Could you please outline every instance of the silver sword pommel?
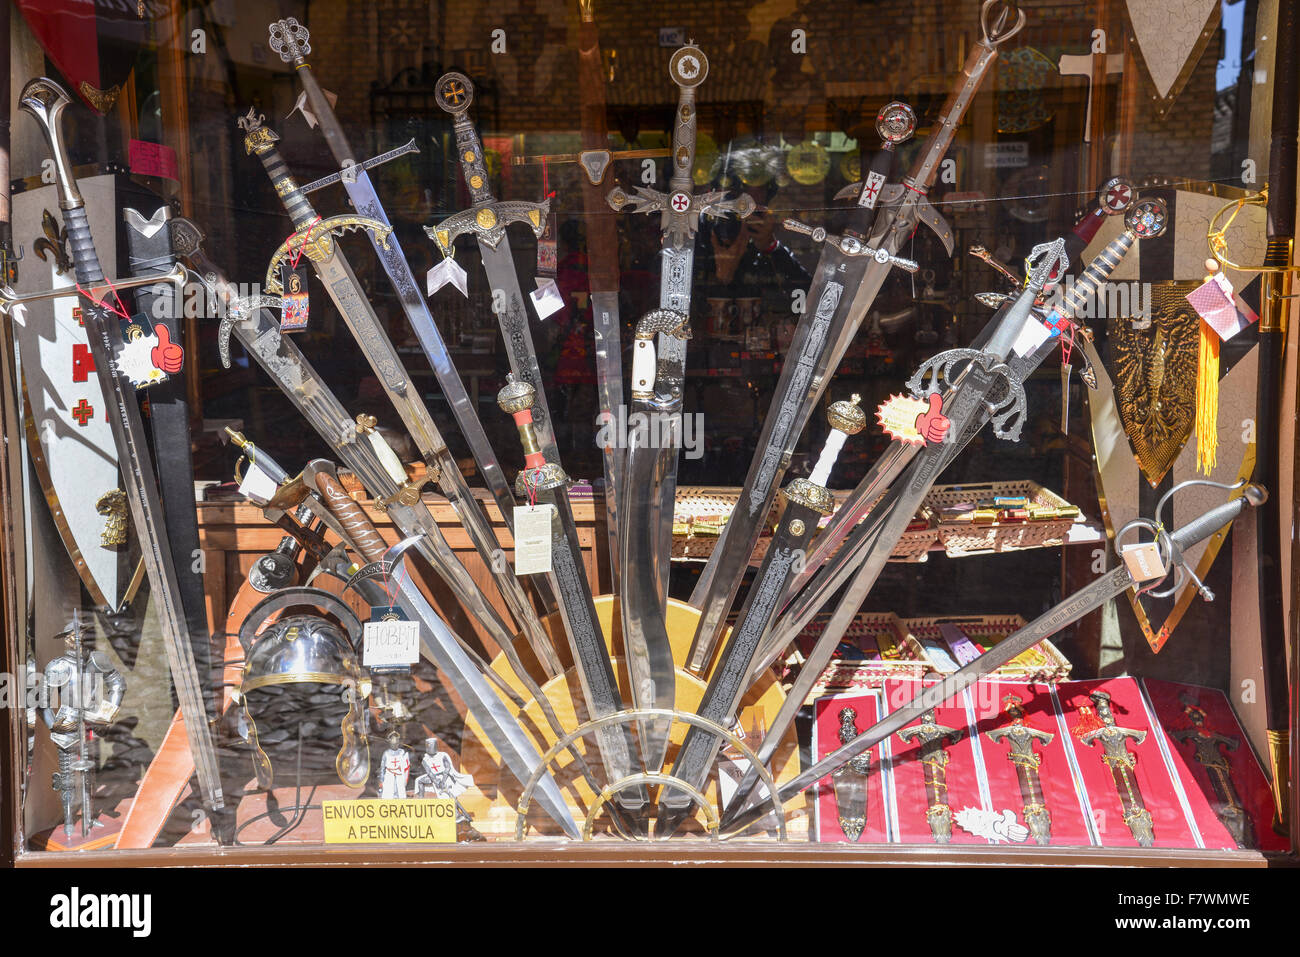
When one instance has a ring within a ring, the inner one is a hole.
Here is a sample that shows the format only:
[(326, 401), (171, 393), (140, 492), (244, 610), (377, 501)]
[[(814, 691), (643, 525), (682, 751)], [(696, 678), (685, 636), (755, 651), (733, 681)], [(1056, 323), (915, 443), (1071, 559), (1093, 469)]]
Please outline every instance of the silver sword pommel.
[(269, 46), (287, 63), (303, 64), (306, 55), (311, 52), (308, 29), (299, 23), (295, 18), (291, 17), (275, 22), (269, 26)]
[(72, 101), (66, 91), (57, 82), (45, 77), (39, 77), (28, 82), (21, 91), (19, 103), (40, 125), (51, 148), (60, 196), (60, 208), (65, 210), (84, 207), (84, 201), (78, 189), (67, 154), (62, 134), (61, 120), (63, 111)]
[(477, 206), (453, 215), (434, 226), (423, 227), (426, 233), (435, 243), (445, 257), (454, 257), (454, 242), (462, 234), (471, 233), (489, 247), (495, 249), (506, 235), (506, 227), (512, 223), (523, 223), (529, 226), (538, 238), (544, 230), (550, 203), (549, 198), (539, 203), (520, 201), (506, 201)]

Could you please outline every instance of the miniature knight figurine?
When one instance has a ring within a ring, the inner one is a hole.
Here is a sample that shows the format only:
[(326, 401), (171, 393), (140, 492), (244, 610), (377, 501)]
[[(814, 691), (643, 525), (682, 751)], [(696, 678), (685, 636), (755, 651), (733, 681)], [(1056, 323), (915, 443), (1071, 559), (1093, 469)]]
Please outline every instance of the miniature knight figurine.
[(403, 799), (407, 797), (406, 787), (410, 768), (410, 761), (408, 751), (401, 747), (399, 732), (393, 731), (388, 734), (389, 748), (384, 752), (381, 763), (382, 775), (381, 798)]
[[(457, 772), (448, 753), (438, 750), (438, 740), (435, 736), (425, 740), (426, 752), (420, 761), (424, 772), (417, 777), (414, 785), (416, 798), (430, 797), (455, 800), (473, 784), (473, 777), (467, 773)], [(457, 821), (470, 819), (457, 800)]]
[(53, 788), (61, 794), (65, 835), (71, 838), (77, 809), (80, 804), (83, 838), (95, 824), (92, 804), (94, 761), (89, 750), (94, 730), (111, 724), (120, 706), (126, 687), (124, 679), (106, 655), (86, 648), (84, 640), (90, 629), (75, 613), (68, 630), (61, 634), (67, 649), (65, 653), (49, 662), (44, 671), (46, 700), (41, 715), (58, 750), (58, 770), (53, 776)]

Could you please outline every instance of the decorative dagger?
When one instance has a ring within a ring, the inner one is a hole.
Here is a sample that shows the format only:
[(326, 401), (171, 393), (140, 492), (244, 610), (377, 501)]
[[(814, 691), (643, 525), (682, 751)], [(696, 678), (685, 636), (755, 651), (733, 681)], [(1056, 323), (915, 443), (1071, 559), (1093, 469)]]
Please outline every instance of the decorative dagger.
[(1217, 801), (1214, 805), (1215, 813), (1240, 848), (1252, 848), (1258, 846), (1252, 822), (1241, 801), (1231, 775), (1231, 766), (1223, 750), (1237, 751), (1241, 739), (1217, 732), (1208, 726), (1206, 712), (1190, 694), (1179, 695), (1189, 722), (1188, 727), (1171, 731), (1170, 736), (1175, 740), (1192, 746), (1194, 759), (1204, 768)]
[(1015, 766), (1022, 802), (1022, 810), (1026, 824), (1039, 845), (1050, 844), (1051, 817), (1045, 801), (1040, 776), (1041, 755), (1033, 748), (1035, 740), (1046, 746), (1056, 735), (1026, 725), (1022, 698), (1012, 693), (1003, 697), (1004, 712), (1011, 720), (1010, 724), (992, 729), (985, 734), (994, 743), (1009, 742), (1008, 760)]
[(946, 844), (951, 842), (953, 814), (948, 802), (948, 789), (946, 779), (946, 767), (949, 759), (944, 743), (945, 739), (955, 744), (965, 730), (938, 725), (932, 709), (923, 714), (920, 724), (902, 729), (897, 733), (900, 739), (908, 743), (916, 743), (919, 747), (919, 759), (923, 766), (924, 785), (927, 799), (926, 817), (928, 825), (936, 843)]
[(1137, 744), (1141, 744), (1147, 736), (1147, 731), (1118, 727), (1110, 705), (1111, 696), (1102, 689), (1089, 694), (1102, 725), (1080, 735), (1080, 742), (1091, 747), (1100, 741), (1102, 748), (1102, 760), (1109, 768), (1123, 812), (1123, 819), (1138, 844), (1143, 847), (1151, 847), (1154, 841), (1153, 818), (1146, 808), (1140, 788), (1134, 774), (1138, 757), (1127, 749), (1127, 740), (1131, 739)]
[[(894, 265), (889, 260), (843, 259), (836, 248), (825, 246), (806, 301), (817, 304), (815, 313), (801, 321), (789, 353), (808, 357), (811, 374), (786, 362), (739, 504), (746, 512), (735, 516), (736, 528), (724, 532), (690, 599), (702, 613), (688, 665), (694, 671), (702, 667), (720, 636), (744, 568), (798, 438), (833, 370), (837, 367)], [(922, 222), (935, 232), (951, 256), (953, 248), (952, 230), (926, 198), (965, 113), (997, 55), (997, 48), (1022, 29), (1026, 13), (1004, 0), (985, 0), (980, 12), (981, 38), (972, 48), (963, 69), (963, 82), (951, 93), (934, 128), (902, 182), (882, 186), (890, 157), (878, 157), (863, 182), (838, 194), (858, 200), (849, 225), (870, 248), (896, 255)], [(878, 119), (878, 129), (886, 144), (907, 139), (916, 125), (913, 113), (903, 104), (889, 104)]]
[[(785, 802), (929, 710), (943, 705), (989, 673), (1138, 583), (1126, 564), (1121, 564), (1056, 605), (943, 680), (922, 690), (918, 695), (848, 743), (816, 763), (779, 788), (778, 798)], [(1250, 507), (1256, 507), (1267, 499), (1267, 492), (1257, 485), (1246, 485), (1238, 498), (1212, 508), (1171, 533), (1160, 518), (1164, 506), (1186, 483), (1168, 492), (1156, 508), (1156, 519), (1137, 519), (1119, 531), (1117, 544), (1132, 530), (1145, 529), (1153, 534), (1159, 553), (1157, 574), (1163, 579), (1172, 570), (1187, 572), (1183, 551), (1208, 538)], [(721, 825), (733, 830), (747, 827), (770, 811), (768, 803), (750, 804), (744, 800), (748, 790), (738, 789)], [(1158, 580), (1144, 587), (1154, 587)]]
[[(531, 385), (508, 376), (506, 386), (498, 393), (498, 405), (514, 418), (525, 453), (525, 465), (516, 478), (516, 493), (531, 504), (538, 503), (555, 509), (551, 517), (550, 546), (552, 585), (560, 600), (560, 611), (590, 718), (601, 718), (625, 709), (595, 609), (589, 581), (586, 576), (567, 488), (568, 478), (561, 466), (546, 459), (531, 417), (537, 394)], [(630, 729), (611, 725), (596, 730), (597, 741), (611, 785), (634, 772)], [(634, 811), (644, 806), (647, 799), (643, 786), (619, 791), (616, 799), (625, 810)]]
[[(866, 825), (870, 764), (870, 751), (866, 751), (852, 759), (832, 774), (832, 781), (839, 825), (843, 834), (853, 843), (858, 841)], [(856, 709), (847, 707), (840, 709), (838, 735), (841, 745), (846, 744), (859, 735), (856, 723), (858, 715)]]
[[(860, 396), (855, 394), (850, 400), (833, 403), (826, 412), (831, 429), (810, 477), (794, 479), (784, 490), (786, 506), (773, 539), (741, 609), (737, 622), (719, 657), (696, 713), (724, 727), (732, 723), (748, 685), (753, 659), (769, 629), (787, 580), (817, 531), (819, 521), (833, 511), (834, 497), (825, 485), (848, 436), (859, 433), (866, 425), (866, 415), (859, 406)], [(720, 742), (714, 735), (694, 725), (688, 730), (673, 767), (672, 774), (698, 790), (706, 781)], [(679, 826), (690, 806), (684, 793), (669, 791), (661, 798), (657, 834), (665, 837)]]
[[(116, 412), (109, 418), (123, 474), (123, 482), (133, 522), (139, 536), (145, 565), (160, 623), (170, 671), (183, 714), (203, 800), (212, 811), (225, 807), (219, 769), (209, 727), (202, 689), (198, 676), (168, 537), (161, 520), (162, 513), (147, 438), (134, 389), (126, 381), (115, 360), (115, 323), (101, 303), (82, 295), (83, 314), (89, 346), (101, 387)], [(36, 120), (49, 145), (78, 284), (82, 287), (103, 283), (104, 278), (78, 187), (67, 155), (62, 126), (62, 113), (71, 101), (66, 92), (52, 80), (37, 77), (23, 88), (19, 105)]]

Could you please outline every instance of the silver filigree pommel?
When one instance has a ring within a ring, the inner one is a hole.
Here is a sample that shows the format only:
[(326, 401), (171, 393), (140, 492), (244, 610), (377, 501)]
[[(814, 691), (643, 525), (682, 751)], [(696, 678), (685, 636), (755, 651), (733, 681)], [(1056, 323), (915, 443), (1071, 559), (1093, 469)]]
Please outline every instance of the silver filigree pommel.
[(500, 407), (504, 411), (512, 415), (532, 408), (536, 401), (536, 389), (529, 383), (516, 380), (512, 374), (507, 374), (506, 384), (498, 393), (497, 400)]
[(666, 309), (656, 309), (647, 313), (638, 321), (635, 332), (635, 339), (652, 339), (657, 334), (662, 333), (681, 340), (688, 340), (692, 338), (692, 334), (689, 317), (677, 311)]
[(831, 404), (827, 410), (827, 419), (831, 428), (849, 435), (854, 435), (862, 431), (867, 423), (866, 414), (860, 406), (861, 396), (854, 393), (849, 400), (841, 400)]
[(473, 100), (474, 86), (466, 75), (456, 72), (449, 72), (440, 77), (435, 87), (435, 98), (442, 109), (454, 116), (465, 114)]
[(269, 44), (272, 50), (276, 52), (284, 62), (302, 63), (306, 55), (312, 51), (309, 42), (309, 31), (294, 18), (290, 17), (276, 22), (269, 26)]

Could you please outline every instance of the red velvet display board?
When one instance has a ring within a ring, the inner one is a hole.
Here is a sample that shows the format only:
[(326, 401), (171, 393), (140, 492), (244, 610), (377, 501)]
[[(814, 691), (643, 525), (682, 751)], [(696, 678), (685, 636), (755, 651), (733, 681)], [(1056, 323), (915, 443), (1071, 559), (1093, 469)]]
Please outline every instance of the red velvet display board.
[(1082, 786), (1092, 810), (1097, 833), (1103, 847), (1141, 847), (1124, 820), (1124, 812), (1110, 766), (1103, 761), (1103, 743), (1099, 740), (1088, 746), (1079, 739), (1084, 733), (1101, 725), (1089, 694), (1102, 689), (1111, 695), (1111, 708), (1117, 727), (1139, 732), (1138, 737), (1130, 737), (1122, 744), (1128, 753), (1136, 757), (1136, 764), (1130, 773), (1152, 818), (1154, 847), (1195, 848), (1197, 843), (1188, 815), (1179, 799), (1146, 708), (1136, 679), (1122, 678), (1109, 680), (1069, 682), (1059, 685), (1058, 695), (1081, 777)]
[(1271, 826), (1274, 809), (1269, 783), (1224, 693), (1215, 689), (1144, 679), (1143, 683), (1162, 730), (1171, 759), (1206, 848), (1215, 849), (1237, 849), (1238, 842), (1215, 808), (1222, 803), (1205, 762), (1197, 760), (1198, 753), (1212, 762), (1226, 758), (1229, 783), (1249, 823), (1234, 827), (1244, 839), (1240, 846), (1255, 849), (1284, 851), (1289, 848), (1287, 840), (1274, 832)]
[[(897, 839), (904, 843), (942, 843), (932, 831), (926, 814), (931, 802), (925, 786), (925, 767), (921, 760), (922, 742), (914, 737), (909, 739), (902, 736), (924, 723), (918, 718), (890, 737), (891, 757), (884, 768), (892, 778), (892, 809), (897, 811)], [(943, 769), (947, 787), (947, 804), (954, 817), (951, 826), (951, 844), (987, 844), (988, 840), (970, 833), (956, 823), (955, 813), (966, 807), (989, 809), (981, 798), (976, 754), (971, 744), (969, 719), (963, 696), (934, 709), (934, 722), (939, 726), (956, 729), (954, 734), (941, 742), (948, 761)], [(915, 681), (890, 679), (883, 686), (886, 713), (904, 705), (918, 694), (923, 684)], [(937, 682), (927, 681), (925, 687)]]
[[(1026, 728), (1052, 735), (1050, 740), (1039, 739), (1031, 745), (1039, 759), (1038, 780), (1043, 802), (1050, 817), (1049, 844), (1053, 846), (1089, 846), (1095, 843), (1089, 824), (1087, 807), (1077, 787), (1070, 761), (1070, 745), (1060, 724), (1050, 685), (984, 681), (972, 688), (979, 744), (993, 810), (1012, 810), (1020, 823), (1025, 824), (1024, 803), (1017, 767), (1009, 757), (1014, 744), (1007, 737), (992, 740), (988, 733), (1012, 726), (1015, 720), (1008, 712), (1008, 696), (1018, 697), (1024, 714), (1020, 720)], [(1024, 843), (1031, 845), (1041, 843), (1031, 834)]]
[[(823, 697), (815, 702), (812, 746), (815, 759), (819, 760), (839, 749), (840, 711), (848, 706), (857, 711), (856, 727), (863, 732), (880, 718), (880, 709), (877, 692), (856, 692), (847, 694)], [(871, 762), (867, 778), (866, 825), (857, 843), (882, 843), (890, 840), (886, 816), (880, 747), (871, 748)], [(830, 775), (819, 782), (814, 808), (814, 833), (818, 842), (846, 842), (850, 839), (841, 830), (833, 779)]]

